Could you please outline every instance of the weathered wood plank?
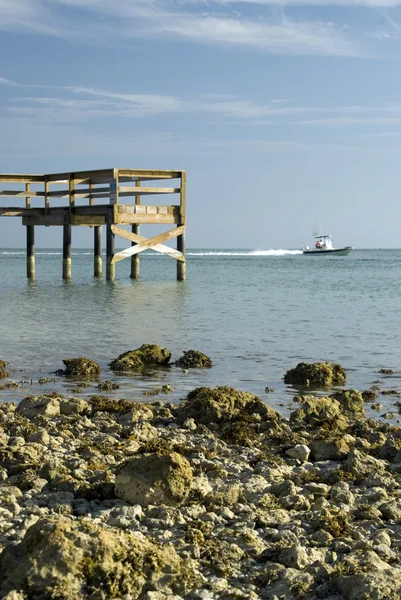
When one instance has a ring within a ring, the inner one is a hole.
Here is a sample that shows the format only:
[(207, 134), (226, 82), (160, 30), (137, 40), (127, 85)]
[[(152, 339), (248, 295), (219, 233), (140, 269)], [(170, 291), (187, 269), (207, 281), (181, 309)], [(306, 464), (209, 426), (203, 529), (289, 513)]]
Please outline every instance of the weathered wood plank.
[(161, 194), (171, 194), (180, 193), (181, 188), (154, 187), (126, 186), (119, 186), (119, 192), (123, 193), (127, 195), (140, 195)]
[[(112, 231), (118, 236), (128, 240), (137, 244), (142, 242), (147, 241), (148, 238), (126, 230), (116, 225), (112, 225)], [(181, 261), (185, 261), (185, 256), (180, 252), (174, 249), (169, 247), (162, 244), (156, 244), (149, 249), (171, 256), (176, 259)]]

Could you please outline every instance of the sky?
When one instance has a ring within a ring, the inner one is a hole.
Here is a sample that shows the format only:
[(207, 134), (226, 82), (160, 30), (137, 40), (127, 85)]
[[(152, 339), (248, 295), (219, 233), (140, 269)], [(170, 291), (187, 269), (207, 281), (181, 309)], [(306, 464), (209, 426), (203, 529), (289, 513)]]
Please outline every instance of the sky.
[[(194, 248), (294, 248), (313, 241), (310, 234), (321, 226), (334, 236), (335, 246), (350, 245), (361, 248), (401, 248), (401, 0), (113, 0), (0, 0), (0, 171), (4, 173), (45, 173), (107, 168), (185, 169), (187, 173), (187, 246)], [(4, 218), (0, 220), (1, 247), (25, 245), (25, 232), (20, 219)], [(36, 244), (42, 247), (62, 247), (62, 229), (37, 227)], [(92, 229), (79, 227), (73, 229), (73, 247), (91, 246)], [(2, 205), (10, 205), (10, 200), (2, 198)]]

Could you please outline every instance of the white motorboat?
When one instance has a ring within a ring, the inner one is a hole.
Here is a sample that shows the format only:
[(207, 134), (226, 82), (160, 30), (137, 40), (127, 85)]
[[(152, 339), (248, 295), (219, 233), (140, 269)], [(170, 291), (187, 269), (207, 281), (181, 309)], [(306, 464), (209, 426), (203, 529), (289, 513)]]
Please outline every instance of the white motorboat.
[(322, 235), (318, 234), (313, 236), (316, 240), (315, 246), (312, 249), (307, 246), (303, 246), (303, 254), (308, 255), (328, 255), (345, 256), (349, 254), (354, 248), (351, 246), (340, 248), (334, 248), (331, 241), (332, 235)]

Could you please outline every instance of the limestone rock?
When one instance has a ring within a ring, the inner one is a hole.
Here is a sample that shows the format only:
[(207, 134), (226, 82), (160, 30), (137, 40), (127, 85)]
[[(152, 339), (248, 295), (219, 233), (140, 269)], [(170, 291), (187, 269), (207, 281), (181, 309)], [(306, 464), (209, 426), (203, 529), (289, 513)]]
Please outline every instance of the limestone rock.
[(359, 419), (365, 416), (364, 400), (362, 395), (359, 391), (355, 390), (341, 390), (330, 395), (330, 398), (334, 398), (336, 400), (340, 403), (342, 413), (346, 415), (349, 419)]
[(291, 448), (286, 451), (286, 454), (291, 457), (299, 460), (303, 462), (307, 461), (309, 457), (311, 450), (309, 447), (304, 444), (297, 444), (297, 445)]
[(150, 453), (130, 459), (117, 470), (115, 484), (115, 495), (119, 498), (132, 504), (138, 504), (142, 506), (147, 506), (151, 504), (164, 504), (172, 506), (179, 504), (189, 493), (192, 481), (192, 470), (188, 461), (182, 456), (175, 452), (163, 454)]
[(171, 353), (166, 349), (153, 344), (144, 344), (139, 348), (132, 351), (128, 351), (120, 355), (110, 363), (110, 368), (115, 371), (121, 371), (140, 370), (147, 366), (166, 366), (171, 358)]
[(316, 397), (312, 395), (296, 396), (294, 399), (301, 404), (300, 408), (292, 412), (290, 416), (290, 421), (293, 422), (303, 421), (312, 426), (326, 426), (333, 430), (344, 431), (348, 426), (348, 420), (342, 415), (340, 403), (336, 399), (327, 397)]
[(341, 436), (340, 438), (314, 439), (310, 444), (312, 455), (315, 461), (335, 460), (336, 461), (341, 460), (346, 457), (350, 450), (350, 446)]
[(347, 470), (358, 478), (362, 478), (367, 477), (370, 473), (384, 471), (387, 467), (388, 463), (386, 461), (377, 459), (366, 454), (354, 448), (349, 454), (345, 464)]
[(30, 598), (45, 598), (49, 600), (75, 600), (79, 598), (96, 598), (100, 600), (125, 597), (138, 598), (145, 584), (152, 586), (169, 587), (177, 593), (187, 592), (195, 583), (190, 577), (191, 567), (187, 560), (186, 577), (182, 576), (184, 564), (171, 546), (159, 547), (148, 541), (140, 533), (131, 533), (105, 529), (87, 520), (73, 520), (64, 517), (42, 518), (27, 531), (22, 541), (15, 545), (9, 545), (0, 556), (0, 571), (2, 575), (1, 591), (2, 596), (15, 590), (23, 593)]
[(184, 369), (193, 368), (210, 368), (214, 365), (211, 359), (201, 352), (196, 350), (189, 350), (184, 352), (183, 356), (178, 359), (173, 365), (180, 367)]
[(17, 407), (17, 412), (25, 417), (29, 419), (34, 419), (38, 416), (42, 416), (50, 418), (60, 415), (60, 401), (56, 398), (45, 396), (33, 397), (27, 397), (20, 402)]
[(89, 404), (84, 400), (80, 398), (70, 398), (68, 399), (62, 399), (60, 403), (60, 413), (64, 415), (82, 414), (87, 412), (89, 409)]
[(309, 387), (330, 387), (334, 385), (344, 385), (346, 378), (346, 374), (344, 369), (338, 364), (324, 362), (326, 363), (300, 363), (294, 368), (287, 371), (284, 377), (284, 382), (288, 384), (299, 385)]
[(341, 573), (333, 577), (333, 582), (346, 600), (365, 600), (368, 598), (371, 600), (395, 600), (401, 596), (401, 571), (400, 567), (394, 564), (390, 565), (380, 559), (378, 555), (372, 551), (367, 551), (363, 552), (356, 552), (350, 555), (344, 560), (336, 565), (336, 571)]

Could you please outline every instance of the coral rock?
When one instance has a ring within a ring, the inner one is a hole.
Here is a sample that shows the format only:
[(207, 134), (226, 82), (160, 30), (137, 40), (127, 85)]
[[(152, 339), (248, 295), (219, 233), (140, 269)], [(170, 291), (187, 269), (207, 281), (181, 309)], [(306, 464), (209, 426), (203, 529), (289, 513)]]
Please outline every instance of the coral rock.
[(140, 348), (123, 353), (110, 363), (110, 368), (115, 371), (121, 371), (140, 370), (147, 366), (163, 366), (167, 365), (171, 357), (171, 353), (166, 349), (154, 344), (143, 344)]

